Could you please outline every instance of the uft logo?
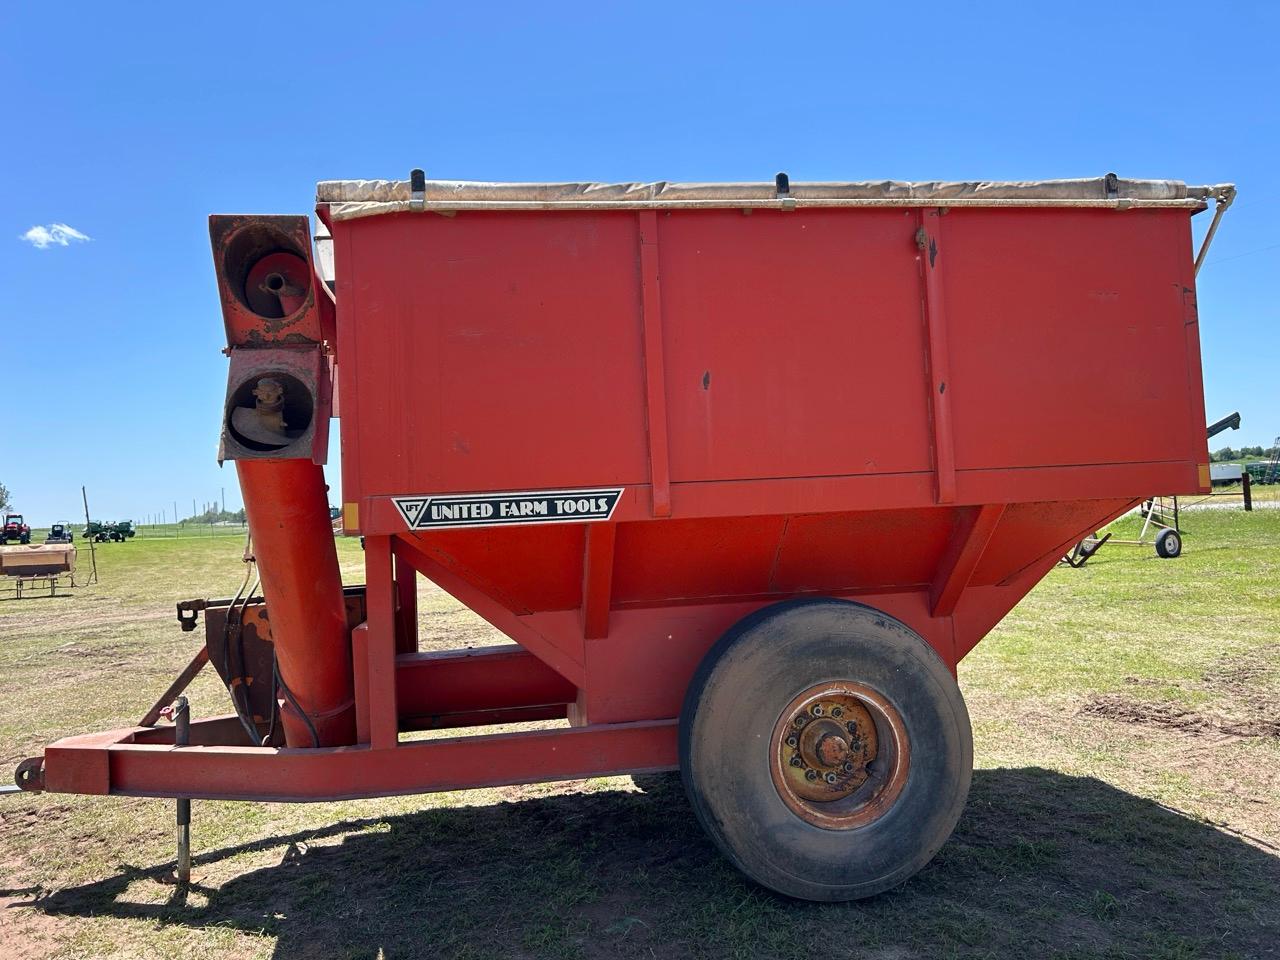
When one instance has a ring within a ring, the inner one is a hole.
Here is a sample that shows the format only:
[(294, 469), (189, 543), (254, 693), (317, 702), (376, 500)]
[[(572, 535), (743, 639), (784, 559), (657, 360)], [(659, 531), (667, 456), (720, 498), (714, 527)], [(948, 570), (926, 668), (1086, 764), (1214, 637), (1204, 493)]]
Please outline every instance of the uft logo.
[(542, 523), (566, 523), (610, 520), (625, 488), (545, 491), (487, 494), (459, 494), (423, 497), (397, 497), (392, 499), (410, 531), (474, 526), (493, 526)]

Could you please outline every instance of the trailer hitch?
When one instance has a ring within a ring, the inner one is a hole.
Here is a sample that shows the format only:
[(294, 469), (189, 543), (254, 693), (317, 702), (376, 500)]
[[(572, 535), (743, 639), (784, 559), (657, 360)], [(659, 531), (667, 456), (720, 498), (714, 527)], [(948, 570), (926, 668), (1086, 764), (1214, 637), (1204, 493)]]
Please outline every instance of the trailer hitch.
[(15, 769), (14, 784), (0, 786), (0, 794), (35, 793), (44, 792), (44, 780), (43, 757), (33, 757), (21, 761)]
[(178, 622), (183, 632), (191, 632), (197, 627), (199, 612), (205, 609), (208, 601), (204, 599), (193, 599), (177, 602), (176, 609)]

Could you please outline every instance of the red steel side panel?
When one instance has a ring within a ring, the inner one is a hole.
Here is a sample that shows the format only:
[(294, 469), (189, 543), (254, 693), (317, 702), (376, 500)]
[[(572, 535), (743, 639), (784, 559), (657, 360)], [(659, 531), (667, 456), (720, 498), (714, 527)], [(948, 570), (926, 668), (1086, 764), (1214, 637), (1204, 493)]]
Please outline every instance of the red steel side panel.
[(1190, 219), (1184, 210), (1150, 209), (1123, 212), (1071, 209), (990, 211), (955, 208), (946, 217), (944, 284), (949, 310), (956, 452), (960, 469), (1187, 460), (1193, 450), (1207, 463), (1203, 415), (1191, 416), (1187, 403), (1189, 372), (1199, 358), (1189, 356), (1184, 317), (1184, 290), (1194, 287)]
[[(637, 217), (627, 212), (406, 214), (336, 224), (343, 344), (339, 367), (344, 396), (345, 496), (361, 504), (363, 532), (396, 532), (394, 510), (370, 525), (371, 498), (399, 494), (649, 483), (640, 243)], [(739, 211), (666, 212), (656, 218), (672, 502), (684, 484), (708, 481), (933, 474), (924, 310), (915, 210)], [(1192, 290), (1189, 219), (1185, 210), (965, 209), (948, 210), (939, 250), (959, 499), (965, 503), (966, 473), (1024, 467), (1165, 464), (1179, 478), (1204, 447), (1190, 394), (1198, 381), (1185, 291)], [(877, 509), (880, 497), (848, 503), (848, 508)]]
[(908, 472), (930, 470), (930, 437), (923, 388), (924, 331), (920, 311), (920, 284), (915, 257), (915, 210), (861, 210), (854, 220), (847, 211), (757, 212), (748, 217), (733, 209), (663, 215), (659, 223), (673, 481)]
[(354, 433), (364, 433), (355, 463), (344, 471), (344, 497), (429, 491), (478, 491), (635, 483), (647, 480), (637, 228), (635, 215), (589, 216), (556, 213), (535, 215), (391, 216), (337, 224), (340, 314), (354, 321), (341, 328), (340, 385), (345, 400), (356, 394), (358, 421), (344, 419), (344, 449)]

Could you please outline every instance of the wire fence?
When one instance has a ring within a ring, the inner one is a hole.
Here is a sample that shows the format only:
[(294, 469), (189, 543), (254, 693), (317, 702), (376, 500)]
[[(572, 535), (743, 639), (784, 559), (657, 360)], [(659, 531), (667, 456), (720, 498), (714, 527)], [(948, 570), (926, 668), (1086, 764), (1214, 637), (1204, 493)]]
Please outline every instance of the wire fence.
[[(222, 536), (243, 538), (247, 530), (247, 524), (242, 521), (207, 524), (194, 523), (142, 524), (133, 524), (134, 535), (126, 539), (140, 539), (144, 540), (205, 538)], [(50, 534), (50, 527), (32, 527), (31, 536), (31, 543), (43, 543)], [(84, 524), (67, 524), (73, 534), (75, 543), (84, 540)], [(108, 540), (99, 542), (112, 542), (108, 534)]]

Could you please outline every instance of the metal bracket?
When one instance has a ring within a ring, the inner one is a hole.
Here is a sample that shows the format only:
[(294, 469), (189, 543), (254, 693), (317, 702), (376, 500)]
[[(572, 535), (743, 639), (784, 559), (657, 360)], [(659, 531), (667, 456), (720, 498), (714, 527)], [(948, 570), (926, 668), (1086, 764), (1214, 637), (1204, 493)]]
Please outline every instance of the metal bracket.
[(410, 172), (410, 187), (411, 191), (410, 204), (410, 209), (414, 211), (425, 211), (425, 173), (422, 169), (416, 168)]
[(1202, 266), (1223, 215), (1235, 199), (1237, 191), (1234, 185), (1230, 184), (1218, 185), (1214, 198), (1215, 202), (1215, 213), (1195, 260), (1194, 273), (1197, 277)]
[(785, 211), (792, 211), (796, 209), (797, 202), (795, 197), (791, 196), (789, 177), (785, 172), (779, 172), (775, 178), (775, 186), (777, 199), (779, 200), (781, 209)]
[(1073, 568), (1078, 569), (1084, 566), (1091, 557), (1112, 537), (1112, 533), (1106, 533), (1102, 538), (1091, 541), (1087, 539), (1079, 541), (1065, 557), (1061, 561), (1066, 563)]
[(19, 763), (15, 771), (13, 785), (0, 786), (0, 794), (6, 794), (22, 792), (35, 793), (44, 791), (44, 780), (43, 757), (32, 757), (24, 760)]
[(205, 609), (206, 600), (200, 599), (180, 602), (176, 604), (177, 618), (181, 629), (185, 632), (191, 632), (196, 628), (199, 617), (199, 611)]

